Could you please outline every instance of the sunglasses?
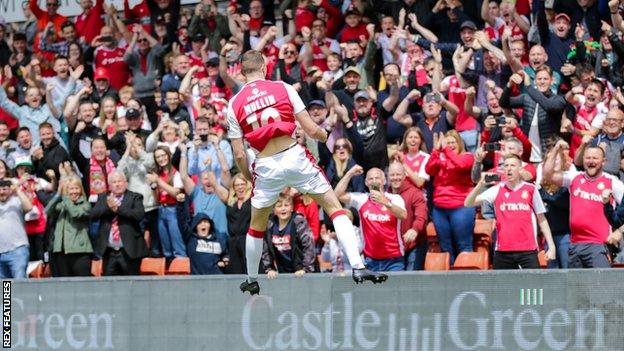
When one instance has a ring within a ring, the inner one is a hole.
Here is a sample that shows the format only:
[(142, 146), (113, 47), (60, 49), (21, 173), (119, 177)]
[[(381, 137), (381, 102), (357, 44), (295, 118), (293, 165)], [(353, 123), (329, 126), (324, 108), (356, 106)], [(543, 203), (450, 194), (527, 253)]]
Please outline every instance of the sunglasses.
[(202, 88), (208, 88), (212, 86), (209, 84), (200, 84), (199, 87)]
[(145, 39), (140, 39), (136, 41), (140, 43), (142, 42), (146, 42), (149, 40)]
[(335, 150), (340, 150), (344, 149), (348, 150), (348, 146), (345, 144), (335, 144), (334, 147)]
[(294, 51), (285, 51), (284, 54), (287, 55), (294, 55), (297, 53)]

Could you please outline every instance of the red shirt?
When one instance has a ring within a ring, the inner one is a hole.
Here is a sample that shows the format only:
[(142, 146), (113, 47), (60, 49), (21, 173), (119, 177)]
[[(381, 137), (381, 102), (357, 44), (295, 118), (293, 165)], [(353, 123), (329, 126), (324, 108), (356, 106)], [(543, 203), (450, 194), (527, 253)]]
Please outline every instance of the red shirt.
[(302, 8), (298, 6), (295, 12), (295, 19), (294, 17), (296, 29), (297, 33), (301, 32), (302, 28), (305, 27), (312, 29), (312, 24), (316, 17), (315, 13), (306, 7)]
[(195, 73), (193, 77), (198, 79), (203, 78), (208, 76), (207, 71), (204, 65), (203, 61), (201, 57), (196, 55), (192, 52), (188, 52), (185, 54), (189, 59), (190, 63), (190, 67), (196, 66), (201, 68), (200, 69), (200, 70)]
[(404, 181), (398, 192), (404, 201), (407, 214), (406, 220), (401, 221), (401, 234), (405, 234), (408, 230), (413, 229), (418, 233), (416, 241), (408, 245), (404, 243), (406, 251), (426, 241), (426, 230), (425, 232), (428, 216), (428, 208), (424, 192), (408, 181)]
[(307, 205), (304, 204), (302, 196), (297, 196), (294, 200), (294, 211), (299, 213), (303, 215), (306, 219), (312, 231), (315, 243), (319, 241), (320, 230), (319, 209), (318, 204), (313, 200)]
[(262, 151), (272, 138), (282, 136), (293, 136), (296, 128), (295, 121), (295, 115), (305, 109), (305, 105), (293, 87), (280, 81), (256, 80), (248, 83), (230, 100), (226, 114), (230, 128), (228, 132), (229, 139), (234, 139), (244, 137), (255, 150)]
[(538, 249), (537, 240), (537, 221), (536, 214), (541, 214), (546, 212), (540, 195), (536, 188), (533, 184), (522, 182), (513, 190), (505, 181), (488, 189), (476, 198), (494, 205), (497, 233), (496, 251), (533, 251)]
[[(407, 154), (404, 155), (403, 159), (406, 166), (410, 168), (411, 171), (417, 174), (421, 172), (424, 168), (426, 164), (429, 159), (430, 155), (420, 150), (416, 155), (412, 157)], [(407, 178), (411, 185), (417, 186), (413, 182), (411, 178)]]
[(110, 85), (116, 90), (120, 90), (123, 86), (127, 85), (130, 77), (130, 72), (128, 66), (123, 59), (125, 53), (125, 49), (118, 47), (111, 49), (109, 49), (103, 46), (100, 46), (95, 49), (94, 58), (95, 56), (94, 63), (96, 69), (99, 67), (106, 67), (110, 77)]
[[(360, 227), (362, 231), (365, 243), (364, 250), (364, 255), (373, 259), (379, 260), (400, 257), (404, 255), (403, 241), (401, 235), (401, 222), (388, 208), (370, 200), (369, 194), (361, 193), (350, 193), (350, 202), (349, 206), (354, 208), (358, 211), (360, 218)], [(392, 202), (394, 206), (398, 206), (405, 209), (405, 205), (402, 197), (396, 194), (385, 193), (386, 198)]]
[(43, 10), (39, 8), (37, 0), (29, 0), (29, 6), (33, 14), (37, 20), (37, 29), (38, 31), (34, 41), (33, 50), (35, 52), (40, 52), (39, 48), (40, 46), (39, 42), (41, 33), (43, 32), (49, 22), (54, 23), (54, 29), (57, 33), (61, 33), (61, 26), (66, 20), (67, 22), (67, 17), (57, 13), (56, 15), (50, 16), (47, 11), (43, 11)]
[(454, 104), (459, 108), (459, 112), (457, 116), (455, 124), (455, 128), (458, 132), (477, 129), (477, 122), (475, 118), (466, 112), (464, 108), (464, 104), (466, 97), (465, 89), (461, 88), (458, 79), (454, 76), (452, 76), (449, 81), (449, 85), (448, 100)]
[(344, 27), (340, 34), (340, 43), (345, 43), (349, 41), (354, 40), (358, 42), (360, 41), (360, 36), (365, 36), (368, 40), (369, 36), (368, 32), (366, 29), (366, 24), (361, 23), (355, 27), (351, 27), (347, 26)]
[(597, 177), (593, 178), (589, 178), (584, 172), (572, 171), (564, 172), (563, 179), (563, 185), (569, 189), (570, 197), (570, 228), (571, 232), (570, 239), (573, 244), (581, 243), (604, 244), (611, 231), (611, 227), (606, 218), (603, 211), (602, 192), (606, 189), (611, 189), (617, 204), (621, 201), (624, 190), (624, 185), (616, 178), (610, 174), (604, 173)]
[(75, 19), (75, 24), (77, 33), (79, 37), (84, 37), (86, 43), (90, 43), (96, 36), (100, 34), (101, 29), (104, 25), (104, 21), (101, 19), (104, 13), (103, 8), (104, 0), (96, 0), (95, 6), (79, 15)]
[(433, 201), (435, 206), (447, 209), (453, 209), (463, 207), (465, 199), (472, 189), (473, 185), (470, 175), (472, 165), (474, 161), (473, 155), (467, 152), (459, 155), (447, 147), (443, 151), (437, 150), (433, 151), (425, 167), (427, 174), (434, 177), (434, 188)]

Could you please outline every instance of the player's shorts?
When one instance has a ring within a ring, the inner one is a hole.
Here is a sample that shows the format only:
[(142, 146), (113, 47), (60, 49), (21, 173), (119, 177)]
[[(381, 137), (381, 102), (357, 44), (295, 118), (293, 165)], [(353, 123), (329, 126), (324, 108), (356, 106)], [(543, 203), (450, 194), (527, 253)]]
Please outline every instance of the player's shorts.
[(332, 189), (330, 184), (320, 167), (317, 164), (314, 158), (307, 149), (297, 144), (281, 152), (271, 156), (256, 159), (252, 166), (253, 170), (252, 174), (254, 181), (251, 203), (254, 208), (264, 208), (272, 206), (277, 200), (279, 195), (285, 187), (293, 187), (303, 194), (322, 194)]

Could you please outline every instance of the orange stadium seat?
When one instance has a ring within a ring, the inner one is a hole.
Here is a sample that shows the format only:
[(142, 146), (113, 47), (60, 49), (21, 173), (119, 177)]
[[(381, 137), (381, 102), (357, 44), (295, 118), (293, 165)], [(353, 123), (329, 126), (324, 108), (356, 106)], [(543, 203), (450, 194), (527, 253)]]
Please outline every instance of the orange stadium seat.
[(428, 252), (426, 256), (425, 264), (424, 269), (427, 271), (446, 271), (450, 270), (450, 257), (449, 253), (445, 252), (441, 253)]
[(187, 257), (176, 257), (170, 264), (166, 272), (167, 275), (190, 275), (190, 259)]
[(491, 219), (476, 219), (474, 229), (473, 231), (475, 240), (480, 241), (484, 241), (491, 242), (491, 238), (495, 227), (495, 220)]
[(540, 250), (538, 253), (538, 257), (540, 268), (544, 269), (547, 268), (547, 261), (545, 257), (545, 253), (544, 250)]
[(452, 269), (455, 270), (487, 270), (489, 266), (489, 258), (487, 253), (483, 252), (462, 252), (457, 256)]
[(436, 231), (433, 222), (429, 222), (426, 228), (427, 239), (428, 243), (428, 252), (432, 252), (437, 253), (441, 252), (441, 251)]
[(91, 263), (91, 275), (95, 277), (99, 277), (103, 275), (103, 260), (99, 259), (101, 260), (92, 260)]
[(36, 261), (38, 262), (33, 262), (29, 263), (29, 275), (28, 273), (29, 278), (42, 278), (44, 271), (44, 263), (41, 261)]
[(143, 258), (140, 267), (140, 275), (165, 275), (165, 264), (166, 266), (165, 258)]

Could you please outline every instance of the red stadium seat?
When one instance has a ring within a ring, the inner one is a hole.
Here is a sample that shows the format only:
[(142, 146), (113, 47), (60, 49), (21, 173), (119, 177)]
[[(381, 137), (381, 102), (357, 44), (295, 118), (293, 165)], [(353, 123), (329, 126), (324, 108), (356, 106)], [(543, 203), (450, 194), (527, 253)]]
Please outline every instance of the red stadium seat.
[(612, 264), (612, 267), (615, 268), (624, 268), (624, 263), (616, 263)]
[(143, 258), (140, 267), (140, 275), (165, 275), (165, 264), (166, 266), (165, 258)]
[(455, 270), (487, 270), (489, 266), (489, 258), (487, 253), (481, 252), (462, 252), (457, 256), (452, 269)]
[(424, 269), (427, 271), (446, 271), (450, 270), (450, 257), (449, 253), (445, 252), (441, 253), (428, 252), (426, 256), (425, 264)]
[(95, 277), (99, 277), (103, 275), (103, 260), (99, 259), (101, 260), (92, 260), (91, 263), (91, 275)]
[(190, 275), (190, 259), (187, 257), (176, 257), (170, 264), (166, 272), (167, 275)]

